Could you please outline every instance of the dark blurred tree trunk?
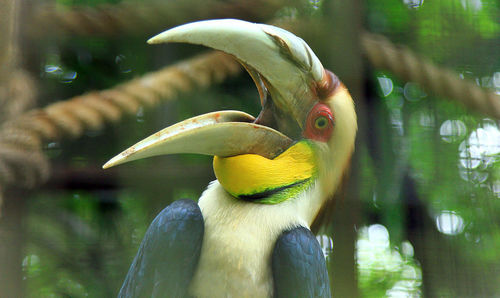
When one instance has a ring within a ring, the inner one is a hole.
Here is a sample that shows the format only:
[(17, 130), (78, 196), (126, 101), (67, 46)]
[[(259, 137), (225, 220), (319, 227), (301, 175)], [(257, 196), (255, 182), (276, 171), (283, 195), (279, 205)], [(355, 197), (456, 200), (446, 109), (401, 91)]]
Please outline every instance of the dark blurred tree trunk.
[[(22, 236), (19, 228), (22, 215), (22, 200), (14, 200), (17, 195), (15, 191), (0, 189), (4, 192), (0, 200), (0, 235), (0, 297), (22, 297), (21, 284), (22, 278), (21, 271), (22, 255), (21, 250)], [(19, 5), (13, 0), (0, 0), (0, 8), (0, 44), (0, 103), (2, 103), (2, 107), (0, 107), (0, 122), (4, 122), (6, 118), (4, 111), (6, 110), (5, 103), (9, 100), (8, 95), (9, 85), (8, 87), (9, 75), (15, 67), (15, 53), (16, 21)]]
[[(358, 115), (358, 132), (357, 145), (362, 141), (365, 129), (363, 96), (364, 78), (362, 54), (359, 41), (362, 25), (363, 11), (361, 1), (337, 1), (332, 0), (324, 3), (326, 15), (323, 19), (323, 26), (320, 30), (322, 37), (319, 41), (323, 43), (323, 47), (313, 47), (325, 51), (318, 54), (325, 67), (332, 70), (342, 80), (349, 90), (355, 102)], [(333, 287), (332, 292), (335, 297), (360, 297), (357, 280), (357, 267), (355, 257), (355, 246), (357, 238), (356, 225), (359, 224), (360, 205), (358, 189), (355, 184), (360, 181), (356, 178), (359, 173), (359, 152), (353, 155), (351, 175), (345, 188), (345, 193), (338, 204), (335, 212), (333, 228), (333, 236), (334, 244), (331, 265)]]
[(469, 255), (463, 254), (464, 243), (457, 236), (448, 236), (441, 233), (437, 230), (434, 220), (429, 214), (424, 202), (418, 196), (415, 182), (410, 176), (406, 174), (403, 185), (403, 199), (406, 205), (407, 235), (415, 250), (415, 258), (419, 263), (422, 270), (422, 293), (424, 297), (438, 297), (442, 296), (459, 297), (494, 297), (498, 290), (496, 281), (498, 277), (499, 264), (492, 262), (485, 266), (482, 260), (476, 261)]
[(16, 63), (14, 55), (16, 50), (15, 51), (16, 28), (15, 23), (19, 5), (13, 0), (0, 0), (0, 7), (2, 8), (0, 11), (0, 29), (2, 33), (0, 36), (0, 65), (2, 66), (0, 69), (0, 84), (6, 83), (7, 78), (14, 67)]
[[(31, 86), (24, 81), (30, 79), (19, 67), (19, 58), (23, 55), (19, 54), (20, 34), (21, 15), (24, 9), (25, 1), (7, 0), (0, 0), (0, 123), (14, 117), (32, 104), (34, 100), (34, 94)], [(25, 231), (23, 223), (26, 206), (25, 202), (27, 191), (14, 186), (0, 185), (0, 297), (5, 298), (16, 297), (24, 297), (23, 286), (23, 280), (22, 263), (24, 255)]]
[[(356, 226), (359, 222), (360, 207), (358, 195), (355, 185), (358, 180), (355, 178), (358, 174), (354, 173), (351, 177), (347, 186), (344, 194), (338, 195), (336, 199), (340, 200), (335, 210), (331, 232), (333, 239), (333, 249), (330, 261), (330, 276), (332, 287), (332, 293), (334, 297), (360, 297), (357, 279), (357, 267), (355, 258), (357, 234), (356, 230)], [(353, 172), (358, 172), (354, 169)]]
[(3, 197), (2, 214), (0, 218), (0, 297), (13, 298), (23, 297), (23, 287), (22, 264), (24, 253), (25, 232), (23, 222), (26, 204), (25, 205), (26, 191), (24, 190), (12, 188), (6, 190)]

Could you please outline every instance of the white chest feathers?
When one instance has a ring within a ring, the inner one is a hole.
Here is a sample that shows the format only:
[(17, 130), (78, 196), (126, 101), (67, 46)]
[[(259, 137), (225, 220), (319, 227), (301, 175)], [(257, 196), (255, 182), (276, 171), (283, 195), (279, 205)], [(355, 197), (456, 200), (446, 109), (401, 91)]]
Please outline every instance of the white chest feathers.
[(298, 226), (308, 227), (308, 223), (302, 216), (303, 212), (299, 212), (301, 205), (296, 202), (297, 198), (275, 205), (256, 204), (237, 200), (228, 195), (218, 182), (214, 180), (200, 198), (199, 203), (205, 222), (205, 230), (201, 255), (197, 270), (190, 286), (190, 294), (196, 297), (271, 297), (273, 293), (273, 285), (271, 267), (271, 254), (277, 238), (284, 230)]

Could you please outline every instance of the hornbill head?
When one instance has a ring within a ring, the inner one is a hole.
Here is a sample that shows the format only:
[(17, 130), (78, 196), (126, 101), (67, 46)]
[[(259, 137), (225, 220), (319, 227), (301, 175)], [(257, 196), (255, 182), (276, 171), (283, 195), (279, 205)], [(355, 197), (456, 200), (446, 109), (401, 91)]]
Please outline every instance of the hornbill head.
[(221, 111), (206, 114), (186, 120), (164, 129), (139, 142), (110, 160), (103, 166), (106, 168), (126, 162), (156, 155), (180, 153), (196, 153), (214, 156), (213, 166), (217, 179), (224, 189), (236, 199), (253, 204), (287, 204), (291, 201), (299, 201), (297, 211), (303, 220), (310, 225), (321, 208), (336, 189), (348, 164), (353, 150), (357, 125), (353, 101), (347, 89), (334, 74), (324, 68), (314, 53), (302, 39), (282, 29), (273, 26), (230, 19), (194, 22), (168, 30), (147, 41), (152, 44), (168, 42), (184, 42), (203, 45), (223, 51), (235, 57), (248, 71), (258, 88), (262, 109), (257, 118), (239, 111)]

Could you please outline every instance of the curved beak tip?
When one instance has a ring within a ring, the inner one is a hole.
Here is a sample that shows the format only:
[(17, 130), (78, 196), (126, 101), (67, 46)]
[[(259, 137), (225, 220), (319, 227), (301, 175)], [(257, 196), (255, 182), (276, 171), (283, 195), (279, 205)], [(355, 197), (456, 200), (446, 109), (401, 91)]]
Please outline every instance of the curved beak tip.
[(157, 44), (162, 43), (161, 38), (160, 40), (159, 35), (157, 35), (147, 40), (147, 43), (150, 44)]
[(105, 163), (102, 167), (103, 169), (107, 169), (116, 165), (117, 163), (117, 158), (118, 156), (113, 158), (112, 159)]
[(107, 169), (121, 164), (125, 163), (131, 159), (130, 156), (134, 154), (132, 153), (136, 153), (131, 149), (135, 147), (132, 147), (115, 156), (105, 163), (102, 167), (103, 169)]

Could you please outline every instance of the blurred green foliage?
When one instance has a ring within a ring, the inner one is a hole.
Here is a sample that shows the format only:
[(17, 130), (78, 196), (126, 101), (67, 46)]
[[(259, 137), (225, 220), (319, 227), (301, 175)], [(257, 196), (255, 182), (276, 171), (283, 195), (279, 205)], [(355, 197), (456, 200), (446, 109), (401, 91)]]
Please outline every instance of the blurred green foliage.
[[(407, 296), (462, 296), (473, 293), (483, 296), (500, 295), (500, 180), (500, 134), (498, 121), (484, 118), (448, 101), (430, 96), (412, 82), (402, 82), (380, 69), (366, 74), (373, 87), (365, 92), (375, 99), (368, 114), (374, 120), (367, 130), (376, 141), (364, 140), (357, 149), (360, 167), (356, 182), (359, 187), (362, 205), (356, 255), (360, 291), (364, 297)], [(118, 189), (97, 183), (93, 185), (59, 185), (56, 181), (41, 189), (30, 202), (28, 219), (28, 246), (23, 266), (30, 297), (115, 297), (145, 231), (156, 214), (173, 200), (187, 197), (195, 200), (213, 177), (210, 158), (191, 155), (175, 156), (140, 161), (107, 175), (98, 172), (101, 164), (118, 152), (152, 132), (190, 116), (221, 109), (238, 109), (257, 115), (259, 109), (256, 91), (248, 77), (243, 76), (206, 90), (196, 90), (154, 110), (142, 110), (119, 124), (98, 132), (90, 132), (83, 138), (48, 144), (45, 150), (57, 169), (93, 169), (90, 173), (127, 187)], [(453, 68), (465, 78), (474, 80), (480, 85), (500, 92), (500, 60), (498, 56), (500, 40), (500, 3), (492, 0), (445, 0), (433, 1), (413, 0), (363, 0), (365, 28), (408, 46), (437, 63)], [(107, 88), (201, 51), (197, 46), (169, 45), (167, 57), (161, 53), (166, 47), (150, 48), (144, 42), (149, 36), (139, 39), (71, 38), (58, 43), (46, 42), (39, 50), (43, 105), (92, 90)], [(322, 1), (300, 1), (297, 5), (284, 7), (276, 15), (292, 17), (298, 16), (329, 17)], [(87, 0), (57, 0), (58, 5), (94, 5), (119, 1)]]

